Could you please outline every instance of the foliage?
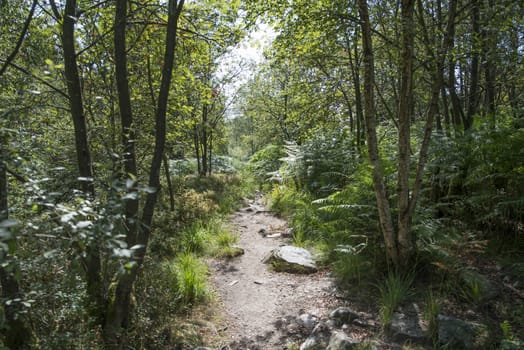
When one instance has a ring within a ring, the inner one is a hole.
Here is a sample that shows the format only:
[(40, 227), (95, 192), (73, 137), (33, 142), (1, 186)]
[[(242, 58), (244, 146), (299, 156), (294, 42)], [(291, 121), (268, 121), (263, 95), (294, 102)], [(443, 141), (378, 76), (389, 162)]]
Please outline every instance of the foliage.
[(260, 188), (266, 189), (270, 188), (271, 181), (273, 180), (274, 175), (278, 170), (282, 163), (281, 158), (285, 157), (285, 154), (281, 146), (275, 145), (267, 145), (267, 146), (254, 154), (250, 157), (247, 169), (250, 173), (252, 173), (255, 180), (258, 184)]
[(353, 141), (347, 129), (343, 129), (331, 132), (323, 131), (317, 132), (303, 144), (299, 146), (298, 145), (288, 144), (286, 148), (287, 156), (283, 159), (285, 165), (281, 171), (282, 177), (292, 179), (298, 190), (304, 190), (310, 193), (316, 198), (320, 196), (327, 195), (341, 189), (351, 180), (350, 176), (355, 170), (358, 161), (352, 143)]
[(438, 192), (439, 209), (442, 213), (461, 219), (490, 231), (494, 234), (508, 236), (519, 232), (519, 224), (524, 218), (524, 213), (522, 203), (524, 196), (524, 173), (519, 161), (523, 157), (522, 150), (524, 146), (524, 134), (523, 129), (516, 129), (509, 123), (500, 125), (495, 129), (489, 128), (486, 124), (482, 124), (463, 138), (441, 141), (434, 149), (433, 154), (434, 160), (430, 166), (435, 175), (432, 179)]
[(393, 314), (400, 305), (410, 297), (410, 291), (414, 278), (414, 274), (406, 274), (392, 273), (390, 272), (384, 281), (377, 284), (377, 288), (379, 293), (380, 315), (382, 326), (385, 328), (389, 327)]
[(500, 324), (500, 327), (502, 331), (503, 335), (503, 337), (500, 345), (499, 350), (507, 350), (516, 349), (522, 346), (522, 342), (519, 338), (514, 335), (512, 328), (510, 324), (510, 323), (506, 320)]
[(426, 297), (426, 303), (424, 311), (424, 317), (427, 323), (428, 327), (428, 332), (431, 339), (437, 339), (438, 333), (438, 316), (441, 312), (440, 301), (438, 295), (435, 295), (433, 291), (430, 289)]

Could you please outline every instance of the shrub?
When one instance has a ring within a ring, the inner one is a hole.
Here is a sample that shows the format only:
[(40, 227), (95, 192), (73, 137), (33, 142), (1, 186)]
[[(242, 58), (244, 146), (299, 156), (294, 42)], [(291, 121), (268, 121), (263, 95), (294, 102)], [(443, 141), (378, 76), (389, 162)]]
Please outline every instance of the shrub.
[(272, 181), (273, 173), (277, 172), (282, 164), (281, 158), (285, 157), (286, 154), (282, 146), (276, 145), (269, 145), (252, 155), (247, 166), (247, 170), (252, 173), (255, 180), (258, 184), (260, 189), (268, 189)]

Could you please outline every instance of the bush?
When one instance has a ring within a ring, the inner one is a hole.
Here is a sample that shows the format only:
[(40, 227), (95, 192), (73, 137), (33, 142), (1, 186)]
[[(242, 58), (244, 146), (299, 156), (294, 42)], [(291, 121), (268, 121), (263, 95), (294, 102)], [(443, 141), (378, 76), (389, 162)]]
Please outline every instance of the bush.
[(291, 144), (286, 147), (287, 157), (283, 159), (285, 163), (281, 170), (281, 175), (293, 181), (297, 190), (306, 191), (311, 194), (315, 198), (328, 195), (344, 187), (348, 182), (358, 163), (351, 138), (348, 134), (348, 130), (343, 129), (335, 131), (327, 131), (323, 133), (318, 133), (304, 144), (299, 146)]
[(281, 160), (286, 154), (283, 147), (278, 145), (269, 145), (252, 155), (247, 166), (247, 169), (253, 176), (260, 189), (268, 190), (273, 180), (274, 175), (279, 169), (283, 162)]

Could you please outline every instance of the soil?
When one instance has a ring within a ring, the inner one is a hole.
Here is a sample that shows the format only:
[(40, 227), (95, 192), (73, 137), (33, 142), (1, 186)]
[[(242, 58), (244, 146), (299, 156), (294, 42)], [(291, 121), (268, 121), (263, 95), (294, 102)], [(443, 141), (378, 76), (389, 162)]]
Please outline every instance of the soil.
[[(265, 210), (259, 197), (250, 202), (249, 206), (239, 211), (232, 216), (230, 223), (239, 236), (238, 246), (244, 249), (244, 255), (226, 260), (216, 260), (211, 263), (212, 279), (224, 314), (222, 331), (227, 339), (228, 349), (287, 349), (300, 338), (301, 334), (291, 335), (286, 326), (301, 313), (307, 313), (324, 318), (331, 310), (342, 303), (337, 298), (332, 279), (326, 271), (320, 271), (314, 274), (304, 275), (275, 272), (268, 265), (263, 263), (264, 258), (275, 248), (289, 242), (284, 238), (271, 236), (285, 233), (287, 226), (284, 220)], [(259, 231), (265, 230), (265, 238)]]

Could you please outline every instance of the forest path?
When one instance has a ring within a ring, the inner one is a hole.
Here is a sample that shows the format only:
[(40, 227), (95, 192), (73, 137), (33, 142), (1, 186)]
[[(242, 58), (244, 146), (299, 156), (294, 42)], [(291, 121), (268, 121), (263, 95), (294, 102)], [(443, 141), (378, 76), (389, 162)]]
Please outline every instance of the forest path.
[(222, 328), (228, 339), (228, 349), (287, 349), (292, 342), (302, 337), (298, 329), (291, 329), (296, 323), (291, 321), (301, 314), (307, 313), (320, 317), (325, 316), (337, 303), (334, 293), (333, 281), (327, 272), (323, 271), (310, 275), (299, 275), (273, 272), (262, 260), (275, 248), (286, 243), (285, 239), (264, 237), (258, 232), (263, 229), (269, 234), (285, 231), (287, 226), (285, 221), (266, 211), (259, 196), (255, 200), (250, 202), (249, 207), (241, 209), (231, 217), (230, 224), (239, 236), (238, 246), (245, 250), (245, 255), (227, 260), (214, 260), (211, 265), (212, 278), (224, 315)]

